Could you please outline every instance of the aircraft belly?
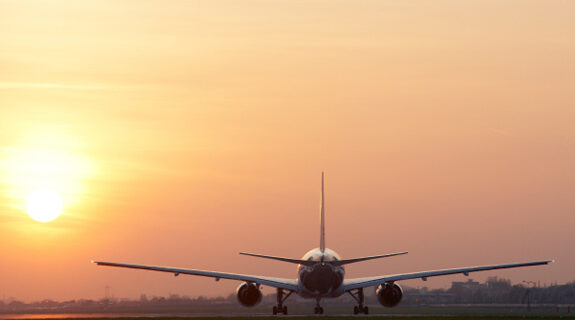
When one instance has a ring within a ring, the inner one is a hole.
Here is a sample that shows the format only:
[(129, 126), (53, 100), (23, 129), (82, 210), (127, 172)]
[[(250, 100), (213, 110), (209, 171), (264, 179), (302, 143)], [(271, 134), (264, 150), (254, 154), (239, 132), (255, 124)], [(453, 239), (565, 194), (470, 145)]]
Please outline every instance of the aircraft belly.
[(299, 280), (301, 290), (300, 295), (306, 297), (335, 297), (342, 294), (343, 272), (343, 268), (335, 268), (329, 264), (323, 265), (319, 264), (310, 268), (306, 268), (300, 271)]

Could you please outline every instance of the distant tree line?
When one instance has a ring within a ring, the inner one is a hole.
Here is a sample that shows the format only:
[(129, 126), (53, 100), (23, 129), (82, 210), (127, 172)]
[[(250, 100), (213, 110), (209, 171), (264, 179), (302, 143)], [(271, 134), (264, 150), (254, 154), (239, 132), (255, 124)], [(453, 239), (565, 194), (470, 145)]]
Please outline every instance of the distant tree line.
[(448, 289), (432, 289), (434, 290), (407, 288), (404, 293), (405, 297), (404, 303), (413, 305), (422, 304), (525, 304), (529, 303), (534, 304), (575, 304), (575, 281), (562, 285), (554, 285), (542, 287), (538, 287), (531, 283), (533, 285), (517, 284), (512, 286), (510, 280), (493, 277), (489, 277), (485, 283), (481, 283), (470, 280), (466, 282), (452, 282), (452, 286)]
[[(575, 281), (561, 285), (554, 285), (542, 287), (526, 284), (511, 285), (510, 280), (491, 277), (484, 284), (470, 280), (463, 282), (452, 282), (452, 286), (448, 289), (436, 289), (404, 287), (404, 296), (400, 305), (412, 306), (446, 304), (575, 304)], [(222, 310), (237, 310), (238, 304), (234, 293), (226, 297), (209, 298), (204, 296), (192, 297), (177, 295), (171, 295), (167, 297), (148, 297), (142, 294), (139, 299), (126, 299), (106, 298), (98, 300), (84, 299), (62, 301), (44, 300), (30, 303), (26, 303), (13, 299), (6, 299), (0, 302), (0, 313), (76, 313), (137, 312), (141, 313), (152, 312), (160, 313), (197, 312), (212, 312)], [(345, 295), (336, 299), (326, 299), (324, 303), (328, 305), (354, 303), (351, 297)], [(269, 294), (264, 297), (261, 305), (266, 307), (275, 304), (275, 294)], [(373, 290), (366, 290), (366, 303), (371, 304), (378, 304)], [(292, 296), (289, 300), (291, 306), (310, 302), (297, 296)], [(248, 312), (254, 309), (244, 309)]]

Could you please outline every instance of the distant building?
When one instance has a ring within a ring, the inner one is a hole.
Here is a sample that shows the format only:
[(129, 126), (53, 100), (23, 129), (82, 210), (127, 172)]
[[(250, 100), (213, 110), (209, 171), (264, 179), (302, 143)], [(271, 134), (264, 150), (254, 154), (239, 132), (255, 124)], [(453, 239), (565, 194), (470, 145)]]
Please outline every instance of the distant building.
[(452, 282), (451, 289), (449, 290), (456, 290), (454, 291), (461, 290), (478, 290), (484, 288), (485, 288), (485, 284), (482, 284), (471, 279), (468, 279), (468, 280), (464, 282), (460, 281), (456, 281)]
[(484, 292), (486, 285), (472, 280), (473, 279), (469, 279), (465, 282), (457, 281), (452, 282), (452, 286), (448, 291), (453, 294), (456, 303), (462, 303), (474, 301), (477, 301), (483, 297), (481, 297)]

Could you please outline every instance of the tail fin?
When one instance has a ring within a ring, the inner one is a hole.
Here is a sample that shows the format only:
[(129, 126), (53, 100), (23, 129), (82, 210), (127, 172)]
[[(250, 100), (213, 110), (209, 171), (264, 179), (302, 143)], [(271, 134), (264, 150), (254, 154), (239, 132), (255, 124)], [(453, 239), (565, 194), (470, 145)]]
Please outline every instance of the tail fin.
[(325, 250), (325, 205), (324, 184), (324, 172), (322, 172), (321, 194), (321, 199), (320, 216), (321, 214), (320, 220), (321, 218), (320, 225), (320, 251), (323, 253)]

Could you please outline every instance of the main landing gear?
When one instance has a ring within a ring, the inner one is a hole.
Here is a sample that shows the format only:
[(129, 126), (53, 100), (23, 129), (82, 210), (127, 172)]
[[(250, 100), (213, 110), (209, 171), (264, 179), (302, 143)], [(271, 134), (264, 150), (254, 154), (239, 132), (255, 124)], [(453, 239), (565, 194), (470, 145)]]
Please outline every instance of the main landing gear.
[(277, 306), (274, 306), (272, 310), (273, 315), (277, 315), (278, 313), (282, 313), (287, 316), (288, 312), (287, 306), (283, 305), (283, 302), (294, 292), (290, 290), (284, 298), (284, 293), (283, 289), (279, 288), (277, 288)]
[(320, 306), (319, 301), (320, 303), (320, 299), (316, 299), (316, 305), (314, 309), (314, 314), (322, 314), (324, 313), (324, 309)]
[(354, 306), (354, 314), (360, 314), (358, 313), (368, 314), (369, 310), (367, 306), (364, 306), (364, 299), (363, 288), (358, 288), (355, 293), (351, 291), (346, 291), (358, 302), (358, 306)]

